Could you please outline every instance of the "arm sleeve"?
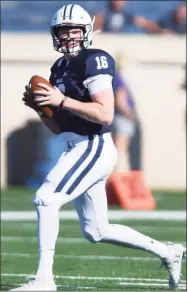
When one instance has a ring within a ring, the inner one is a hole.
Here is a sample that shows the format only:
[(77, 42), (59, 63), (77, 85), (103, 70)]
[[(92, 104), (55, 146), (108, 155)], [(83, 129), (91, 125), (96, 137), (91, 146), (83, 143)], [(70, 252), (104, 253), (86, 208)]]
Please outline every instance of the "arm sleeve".
[(90, 94), (91, 95), (92, 95), (103, 90), (108, 88), (112, 88), (112, 76), (107, 74), (105, 75), (101, 74), (99, 75), (87, 78), (83, 83), (84, 85), (88, 90)]

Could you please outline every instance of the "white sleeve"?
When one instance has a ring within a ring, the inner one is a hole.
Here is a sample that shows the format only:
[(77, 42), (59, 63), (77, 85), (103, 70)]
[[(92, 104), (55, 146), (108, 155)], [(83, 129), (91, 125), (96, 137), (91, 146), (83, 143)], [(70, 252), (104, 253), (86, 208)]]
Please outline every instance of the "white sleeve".
[(108, 74), (100, 74), (95, 76), (87, 78), (83, 83), (83, 84), (88, 90), (90, 94), (91, 95), (92, 95), (103, 90), (108, 88), (112, 88), (112, 76)]

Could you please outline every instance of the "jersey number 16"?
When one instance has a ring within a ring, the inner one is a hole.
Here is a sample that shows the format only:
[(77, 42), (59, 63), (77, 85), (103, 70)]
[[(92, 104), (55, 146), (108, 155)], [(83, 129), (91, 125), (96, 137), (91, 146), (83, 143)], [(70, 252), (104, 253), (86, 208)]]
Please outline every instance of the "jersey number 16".
[(107, 59), (105, 56), (100, 56), (102, 57), (96, 57), (95, 59), (97, 63), (97, 69), (108, 68), (108, 64)]

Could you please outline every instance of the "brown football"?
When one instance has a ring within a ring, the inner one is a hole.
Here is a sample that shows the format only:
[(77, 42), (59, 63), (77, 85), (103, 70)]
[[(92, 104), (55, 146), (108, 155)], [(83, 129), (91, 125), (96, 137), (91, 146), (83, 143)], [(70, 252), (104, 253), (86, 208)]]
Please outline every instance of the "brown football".
[[(48, 85), (48, 86), (53, 88), (53, 86), (49, 81), (42, 77), (38, 75), (33, 75), (35, 76), (32, 76), (29, 82), (29, 90), (30, 88), (31, 92), (45, 90), (44, 88), (40, 87), (36, 84), (41, 83)], [(53, 117), (53, 107), (48, 105), (47, 106), (43, 106), (39, 107), (43, 114), (48, 117), (51, 118)]]

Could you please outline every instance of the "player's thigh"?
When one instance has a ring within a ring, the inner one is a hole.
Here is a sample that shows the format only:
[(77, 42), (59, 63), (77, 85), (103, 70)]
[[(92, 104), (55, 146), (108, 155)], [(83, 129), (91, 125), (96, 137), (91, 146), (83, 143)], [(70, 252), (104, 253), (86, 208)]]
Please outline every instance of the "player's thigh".
[(74, 200), (74, 205), (80, 221), (82, 232), (87, 238), (88, 236), (94, 239), (94, 241), (100, 241), (104, 236), (109, 224), (108, 219), (108, 207), (107, 202), (106, 191), (105, 187), (106, 179), (105, 181), (101, 181), (92, 186), (89, 190), (79, 197)]
[(79, 166), (73, 174), (70, 179), (62, 190), (67, 194), (74, 199), (79, 195), (83, 194), (95, 184), (100, 181), (105, 180), (109, 176), (113, 169), (116, 163), (117, 157), (117, 151), (112, 140), (111, 136), (109, 134), (104, 137), (100, 136), (95, 138), (93, 145), (93, 147), (88, 156)]
[[(62, 179), (56, 188), (55, 193), (56, 198), (58, 198), (58, 205), (61, 206), (75, 199), (83, 194), (98, 182), (103, 180), (107, 178), (113, 169), (115, 165), (117, 156), (117, 152), (112, 140), (110, 134), (104, 135), (97, 135), (92, 139), (78, 145), (71, 151), (73, 156), (74, 151), (76, 156), (74, 163), (68, 171), (62, 178)], [(76, 149), (80, 148), (82, 152), (85, 146), (85, 150), (82, 154)], [(70, 156), (68, 153), (65, 158)]]
[[(37, 205), (48, 205), (55, 201), (56, 197), (57, 197), (55, 193), (58, 186), (62, 179), (70, 169), (73, 164), (74, 166), (75, 160), (79, 154), (78, 151), (68, 151), (68, 147), (66, 143), (66, 145), (62, 145), (62, 150), (63, 150), (62, 154), (60, 158), (57, 162), (56, 164), (47, 175), (44, 180), (44, 181), (41, 186), (37, 191), (33, 199), (33, 203)], [(79, 149), (79, 151), (83, 152), (84, 150)]]
[[(56, 203), (59, 207), (64, 204), (71, 200), (72, 200), (71, 194), (69, 190), (72, 185), (75, 187), (75, 182), (79, 181), (79, 177), (83, 172), (87, 166), (90, 162), (91, 158), (95, 154), (96, 148), (94, 141), (85, 141), (78, 143), (72, 143), (70, 151), (65, 151), (61, 158), (49, 173), (46, 177), (42, 185), (37, 192), (34, 198), (33, 203), (39, 205), (47, 205)], [(84, 185), (84, 192), (88, 187), (90, 180), (87, 180), (87, 184)], [(81, 193), (76, 192), (80, 195)]]
[[(102, 136), (97, 136), (91, 140), (84, 141), (75, 145), (63, 158), (55, 167), (46, 178), (44, 183), (37, 193), (36, 197), (42, 199), (49, 197), (53, 202), (56, 201), (59, 207), (63, 205), (81, 195), (87, 191), (93, 185), (97, 182), (108, 177), (115, 165), (117, 156), (117, 152), (109, 134), (106, 138)], [(46, 191), (48, 193), (46, 196)]]

